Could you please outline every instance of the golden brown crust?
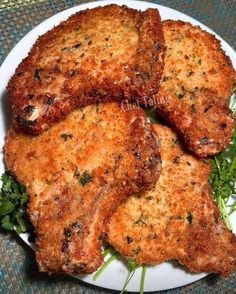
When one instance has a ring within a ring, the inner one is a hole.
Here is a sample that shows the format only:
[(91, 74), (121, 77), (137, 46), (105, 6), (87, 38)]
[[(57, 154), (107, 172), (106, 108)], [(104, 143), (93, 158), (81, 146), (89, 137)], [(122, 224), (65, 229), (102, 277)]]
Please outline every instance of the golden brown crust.
[(141, 99), (158, 92), (159, 82), (162, 72), (165, 47), (161, 21), (158, 10), (150, 9), (143, 12), (128, 8), (125, 6), (109, 5), (104, 7), (100, 7), (79, 12), (39, 38), (31, 50), (27, 58), (23, 60), (16, 70), (15, 74), (8, 84), (8, 90), (13, 112), (13, 120), (15, 127), (31, 134), (39, 134), (61, 119), (72, 110), (92, 103), (126, 99), (132, 100)]
[(229, 145), (235, 124), (234, 120), (228, 107), (228, 100), (226, 103), (225, 99), (219, 98), (216, 93), (206, 89), (196, 90), (193, 92), (189, 92), (185, 90), (184, 98), (179, 99), (177, 96), (167, 92), (161, 88), (159, 94), (159, 99), (165, 102), (163, 105), (159, 104), (159, 113), (169, 121), (171, 125), (180, 135), (187, 147), (194, 153), (201, 157), (205, 157), (219, 153)]
[(133, 193), (152, 188), (156, 181), (160, 170), (160, 162), (158, 150), (158, 141), (142, 110), (123, 111), (115, 102), (96, 106), (89, 106), (71, 113), (62, 121), (56, 124), (39, 136), (33, 136), (17, 133), (11, 128), (8, 134), (5, 149), (5, 159), (7, 167), (26, 188), (30, 198), (28, 213), (36, 231), (38, 248), (36, 254), (37, 260), (41, 271), (76, 273), (91, 273), (99, 267), (103, 260), (101, 252), (101, 237), (104, 231), (107, 220), (121, 202)]
[(180, 144), (174, 132), (168, 128), (156, 124), (155, 130), (161, 140), (162, 173), (154, 189), (145, 193), (132, 196), (116, 210), (108, 225), (108, 239), (112, 246), (128, 259), (132, 259), (141, 264), (155, 265), (170, 260), (175, 260), (184, 265), (192, 272), (218, 272), (225, 275), (234, 270), (236, 266), (236, 237), (226, 227), (220, 217), (219, 210), (212, 198), (212, 191), (208, 179), (211, 169), (210, 161), (198, 159), (187, 153)]
[(235, 79), (235, 71), (228, 56), (227, 57), (222, 49), (219, 41), (212, 35), (204, 31), (199, 27), (180, 21), (173, 21), (169, 20), (163, 22), (164, 35), (167, 48), (163, 74), (159, 92), (157, 96), (158, 106), (162, 113), (183, 137), (186, 144), (194, 153), (201, 157), (215, 154), (221, 151), (227, 147), (230, 141), (234, 127), (234, 122), (228, 109), (229, 99), (232, 93), (233, 86)]

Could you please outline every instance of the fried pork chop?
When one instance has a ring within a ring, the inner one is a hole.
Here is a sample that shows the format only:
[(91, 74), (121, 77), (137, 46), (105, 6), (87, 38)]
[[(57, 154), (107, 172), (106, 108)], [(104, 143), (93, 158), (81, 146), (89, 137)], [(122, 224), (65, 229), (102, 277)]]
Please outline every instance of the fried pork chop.
[(123, 111), (116, 103), (104, 104), (89, 106), (71, 113), (63, 120), (38, 136), (32, 136), (16, 132), (12, 127), (7, 136), (5, 148), (5, 157), (7, 168), (16, 176), (17, 180), (26, 186), (30, 199), (28, 211), (29, 216), (35, 228), (37, 238), (36, 242), (37, 246), (36, 258), (41, 271), (75, 273), (91, 273), (99, 267), (103, 260), (101, 252), (101, 240), (107, 220), (121, 202), (133, 193), (147, 190), (153, 187), (158, 177), (160, 169), (159, 149), (158, 140), (142, 110)]
[(170, 260), (177, 260), (180, 264), (184, 265), (192, 272), (214, 272), (228, 274), (236, 267), (236, 237), (227, 229), (220, 216), (219, 211), (212, 197), (212, 191), (207, 179), (211, 171), (211, 166), (209, 161), (198, 159), (187, 153), (180, 144), (174, 132), (166, 127), (156, 125), (155, 130), (161, 141), (160, 153), (162, 160), (162, 173), (154, 189), (145, 193), (133, 195), (116, 210), (108, 225), (108, 239), (111, 245), (125, 257), (141, 264), (155, 265)]
[(199, 156), (202, 157), (215, 154), (221, 151), (227, 147), (231, 138), (234, 125), (228, 106), (235, 79), (235, 72), (229, 59), (221, 48), (220, 42), (212, 35), (204, 31), (200, 28), (184, 22), (168, 20), (163, 22), (164, 35), (167, 48), (164, 69), (161, 83), (160, 90), (157, 96), (158, 106), (161, 113), (181, 135), (189, 149)]
[(31, 50), (27, 58), (22, 61), (8, 85), (10, 101), (12, 105), (14, 125), (28, 133), (38, 134), (49, 128), (53, 123), (60, 120), (67, 114), (77, 108), (98, 102), (119, 101), (123, 99), (134, 100), (152, 95), (158, 91), (160, 78), (164, 67), (164, 55), (165, 47), (161, 21), (158, 10), (150, 9), (143, 12), (128, 8), (125, 6), (109, 5), (104, 7), (100, 7), (79, 12), (39, 38)]

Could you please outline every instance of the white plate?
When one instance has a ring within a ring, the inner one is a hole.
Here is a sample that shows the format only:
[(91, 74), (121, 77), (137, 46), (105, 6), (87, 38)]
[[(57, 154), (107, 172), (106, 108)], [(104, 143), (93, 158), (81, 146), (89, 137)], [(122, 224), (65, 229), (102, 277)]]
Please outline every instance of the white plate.
[[(150, 8), (157, 8), (161, 14), (162, 20), (167, 19), (180, 20), (187, 21), (195, 25), (198, 25), (208, 32), (215, 34), (217, 38), (221, 40), (223, 48), (230, 57), (236, 69), (236, 54), (232, 48), (221, 38), (208, 28), (192, 18), (175, 10), (162, 6), (145, 2), (135, 1), (98, 1), (87, 4), (80, 5), (66, 10), (55, 15), (49, 18), (37, 26), (26, 35), (12, 50), (3, 63), (0, 69), (0, 75), (1, 79), (0, 90), (1, 107), (0, 114), (0, 143), (2, 147), (4, 144), (4, 140), (9, 121), (6, 114), (6, 109), (7, 105), (6, 100), (6, 86), (9, 79), (14, 73), (16, 67), (27, 54), (29, 50), (34, 43), (38, 36), (44, 33), (67, 18), (72, 14), (78, 11), (88, 8), (92, 8), (100, 5), (103, 6), (111, 3), (115, 3), (120, 5), (124, 4), (132, 8), (143, 10)], [(193, 282), (207, 275), (203, 273), (199, 274), (192, 274), (188, 272), (183, 268), (173, 263), (164, 263), (158, 266), (148, 268), (146, 275), (145, 286), (145, 291), (157, 291), (179, 287)], [(109, 265), (109, 266), (95, 282), (92, 279), (93, 275), (78, 276), (78, 279), (97, 286), (117, 290), (121, 290), (128, 272), (123, 263), (119, 261), (116, 261)], [(130, 282), (128, 288), (129, 291), (139, 292), (141, 272), (141, 270), (137, 270), (133, 278)], [(4, 171), (3, 154), (1, 154), (0, 163), (0, 174)], [(233, 220), (234, 230), (236, 232), (236, 215)], [(27, 240), (27, 236), (25, 234), (21, 236), (25, 242), (29, 244)]]

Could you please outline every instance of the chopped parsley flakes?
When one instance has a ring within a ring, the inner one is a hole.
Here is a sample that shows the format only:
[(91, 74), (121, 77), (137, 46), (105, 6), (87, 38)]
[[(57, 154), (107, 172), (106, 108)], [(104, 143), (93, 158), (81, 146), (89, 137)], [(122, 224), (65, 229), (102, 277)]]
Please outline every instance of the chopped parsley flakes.
[(70, 134), (65, 133), (61, 134), (61, 139), (62, 137), (63, 141), (68, 141), (66, 140), (72, 139), (73, 135), (71, 134)]
[(92, 177), (89, 173), (88, 171), (85, 171), (79, 179), (79, 183), (83, 186), (84, 186), (88, 183), (92, 181)]

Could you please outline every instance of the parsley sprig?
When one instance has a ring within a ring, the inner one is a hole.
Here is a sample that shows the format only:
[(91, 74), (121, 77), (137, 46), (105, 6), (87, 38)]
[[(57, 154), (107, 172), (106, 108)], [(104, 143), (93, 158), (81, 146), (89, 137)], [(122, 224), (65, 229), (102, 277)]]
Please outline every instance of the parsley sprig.
[[(233, 133), (232, 140), (230, 145), (228, 149), (215, 156), (212, 160), (212, 172), (209, 179), (213, 189), (213, 196), (220, 210), (221, 216), (228, 228), (232, 230), (232, 226), (230, 222), (230, 216), (236, 209), (236, 128)], [(233, 117), (236, 118), (236, 97), (235, 93), (231, 98), (229, 106), (232, 112)], [(236, 93), (236, 86), (233, 91)]]
[(23, 233), (30, 229), (30, 225), (26, 213), (26, 207), (28, 198), (25, 187), (16, 181), (8, 171), (2, 174), (1, 179), (2, 183), (2, 187), (0, 193), (0, 226), (3, 230), (10, 231), (16, 231), (18, 234)]
[(129, 261), (127, 261), (128, 270), (128, 274), (123, 287), (120, 293), (121, 294), (123, 294), (126, 290), (129, 283), (134, 275), (136, 271), (136, 270), (139, 266), (135, 261), (131, 260)]
[(105, 261), (95, 274), (93, 277), (94, 282), (103, 272), (109, 265), (109, 264), (113, 262), (113, 261), (118, 259), (118, 253), (114, 251), (112, 247), (110, 247), (110, 246), (106, 248), (103, 253), (104, 258), (110, 254), (109, 258)]
[[(146, 274), (147, 268), (146, 266), (142, 266), (136, 263), (135, 261), (131, 260), (126, 260), (126, 265), (128, 269), (128, 274), (123, 286), (123, 287), (120, 293), (121, 294), (125, 293), (126, 290), (129, 283), (133, 277), (137, 269), (141, 267), (142, 269), (141, 277), (140, 282), (140, 294), (144, 293), (145, 276)], [(103, 255), (105, 259), (109, 254), (109, 256), (103, 264), (98, 270), (93, 277), (94, 282), (104, 271), (114, 260), (117, 260), (121, 258), (120, 254), (114, 250), (111, 246), (109, 246), (104, 250)]]
[[(235, 187), (236, 179), (236, 129), (233, 134), (232, 142), (227, 150), (215, 156), (212, 160), (212, 172), (210, 178), (210, 182), (213, 188), (213, 196), (220, 210), (223, 219), (229, 229), (233, 229), (230, 222), (229, 215), (235, 211), (236, 211), (236, 185)], [(233, 204), (229, 205), (229, 200), (233, 198)]]

